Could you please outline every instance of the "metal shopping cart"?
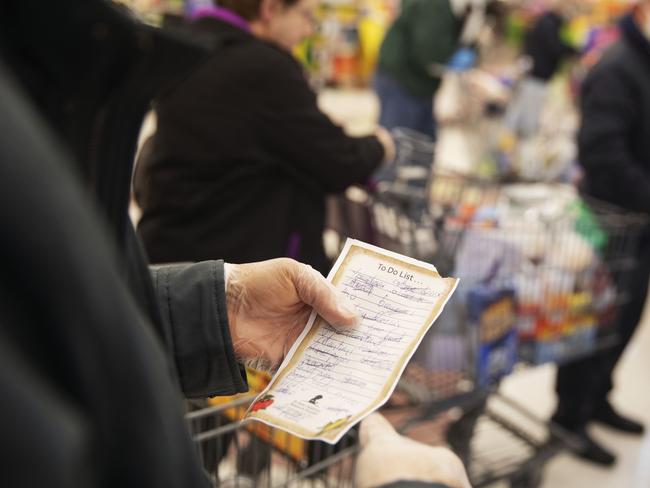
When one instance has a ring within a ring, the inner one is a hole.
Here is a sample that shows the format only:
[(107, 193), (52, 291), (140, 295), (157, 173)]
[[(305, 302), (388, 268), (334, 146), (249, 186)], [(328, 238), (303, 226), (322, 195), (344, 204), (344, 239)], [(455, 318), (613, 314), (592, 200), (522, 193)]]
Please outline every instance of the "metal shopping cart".
[(280, 430), (261, 423), (243, 419), (245, 413), (259, 392), (265, 388), (271, 378), (268, 374), (248, 369), (247, 373), (250, 392), (229, 397), (217, 397), (210, 399), (188, 413), (187, 418), (205, 469), (210, 474), (214, 487), (316, 487), (325, 486), (340, 487), (353, 486), (355, 460), (359, 449), (356, 428), (349, 431), (340, 442), (333, 446), (322, 442), (306, 441)]
[[(580, 447), (570, 435), (543, 419), (536, 418), (523, 408), (498, 393), (499, 380), (517, 365), (570, 362), (616, 344), (616, 332), (610, 325), (615, 321), (616, 311), (627, 299), (625, 276), (634, 265), (640, 240), (649, 218), (630, 214), (605, 203), (579, 197), (573, 188), (560, 185), (505, 185), (454, 174), (435, 173), (427, 186), (424, 201), (421, 193), (405, 190), (404, 185), (388, 185), (369, 200), (374, 228), (381, 246), (433, 262), (442, 273), (461, 277), (461, 286), (455, 296), (459, 303), (451, 303), (422, 346), (429, 350), (417, 352), (423, 357), (428, 382), (403, 380), (406, 391), (445, 389), (436, 372), (451, 364), (462, 365), (466, 395), (455, 395), (440, 403), (434, 394), (428, 414), (410, 419), (413, 427), (429, 421), (433, 414), (450, 405), (462, 406), (467, 414), (447, 432), (447, 439), (468, 464), (475, 486), (484, 486), (497, 480), (509, 480), (512, 486), (535, 486), (540, 481), (543, 464), (563, 446)], [(484, 440), (501, 436), (502, 440), (488, 448)], [(449, 345), (452, 336), (457, 346)]]
[[(367, 242), (378, 243), (382, 236), (372, 225), (370, 213), (370, 196), (376, 192), (383, 194), (388, 186), (396, 192), (399, 187), (406, 193), (415, 195), (415, 200), (422, 202), (426, 200), (426, 187), (430, 177), (434, 156), (435, 144), (430, 137), (406, 128), (396, 128), (391, 133), (394, 139), (396, 147), (395, 161), (389, 165), (378, 169), (365, 187), (355, 186), (348, 188), (344, 195), (331, 196), (328, 200), (328, 219), (327, 226), (335, 241), (340, 244), (345, 237), (355, 238)], [(330, 257), (334, 258), (341, 246), (335, 246)]]

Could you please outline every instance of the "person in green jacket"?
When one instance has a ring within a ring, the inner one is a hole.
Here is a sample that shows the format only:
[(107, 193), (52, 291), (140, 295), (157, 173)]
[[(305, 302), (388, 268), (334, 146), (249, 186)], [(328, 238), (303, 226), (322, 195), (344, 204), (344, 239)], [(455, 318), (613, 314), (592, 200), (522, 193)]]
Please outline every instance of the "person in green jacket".
[(380, 124), (386, 128), (405, 127), (435, 137), (435, 124), (433, 112), (433, 98), (440, 85), (444, 67), (461, 45), (470, 43), (476, 38), (483, 23), (485, 0), (402, 0), (402, 11), (388, 31), (381, 47), (374, 86), (380, 101)]

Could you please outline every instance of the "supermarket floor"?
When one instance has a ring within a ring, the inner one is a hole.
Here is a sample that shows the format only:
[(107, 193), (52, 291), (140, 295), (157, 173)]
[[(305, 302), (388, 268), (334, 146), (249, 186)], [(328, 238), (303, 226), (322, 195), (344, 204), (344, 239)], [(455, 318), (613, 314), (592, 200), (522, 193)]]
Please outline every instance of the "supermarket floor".
[[(543, 488), (603, 488), (607, 487), (646, 488), (650, 487), (650, 433), (646, 432), (644, 437), (636, 437), (617, 433), (613, 430), (598, 426), (594, 426), (591, 431), (595, 438), (614, 451), (619, 456), (616, 465), (610, 469), (601, 468), (582, 461), (569, 454), (558, 455), (546, 467)], [(616, 388), (612, 397), (613, 403), (623, 412), (643, 421), (650, 429), (650, 393), (648, 387), (648, 373), (650, 369), (650, 307), (647, 306), (643, 322), (629, 346), (616, 371)], [(542, 418), (548, 418), (555, 406), (554, 383), (554, 366), (543, 366), (517, 373), (503, 383), (502, 389), (504, 393), (520, 402)]]

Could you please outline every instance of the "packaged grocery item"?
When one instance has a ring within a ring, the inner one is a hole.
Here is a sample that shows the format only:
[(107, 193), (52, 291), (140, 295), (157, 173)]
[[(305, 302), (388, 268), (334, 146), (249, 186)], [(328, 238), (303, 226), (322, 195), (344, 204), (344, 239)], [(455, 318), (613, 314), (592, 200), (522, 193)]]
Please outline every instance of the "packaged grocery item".
[(473, 287), (467, 294), (467, 300), (470, 328), (478, 335), (476, 360), (477, 376), (477, 381), (480, 386), (489, 386), (511, 372), (517, 360), (517, 340), (515, 292), (513, 288), (505, 288), (495, 289), (488, 285), (479, 284)]

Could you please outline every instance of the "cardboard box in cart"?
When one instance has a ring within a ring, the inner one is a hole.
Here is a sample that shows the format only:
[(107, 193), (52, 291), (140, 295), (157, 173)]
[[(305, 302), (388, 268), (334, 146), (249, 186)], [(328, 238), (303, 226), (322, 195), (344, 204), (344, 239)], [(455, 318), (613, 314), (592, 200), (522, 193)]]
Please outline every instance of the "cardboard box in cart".
[(477, 371), (477, 381), (480, 386), (488, 386), (495, 383), (502, 377), (511, 372), (517, 360), (517, 348), (516, 305), (514, 289), (505, 287), (496, 288), (483, 284), (473, 286), (468, 293), (467, 299), (470, 328), (474, 333), (478, 334), (476, 363)]
[(537, 364), (548, 362), (563, 362), (574, 356), (582, 354), (592, 350), (596, 342), (598, 318), (591, 310), (592, 293), (585, 291), (546, 297), (547, 304), (526, 308), (525, 323), (533, 325), (521, 334), (521, 344), (520, 349), (522, 357), (531, 362)]
[[(267, 425), (260, 422), (250, 422), (244, 427), (250, 432), (260, 439), (282, 452), (295, 462), (302, 462), (308, 460), (308, 443), (301, 439), (285, 432), (281, 430), (272, 428)], [(248, 393), (222, 397), (214, 397), (209, 400), (209, 405), (226, 405), (243, 396), (251, 396), (251, 393), (258, 393), (264, 390), (272, 377), (268, 374), (247, 368), (247, 375), (250, 392)], [(237, 422), (242, 420), (248, 408), (248, 404), (231, 408), (224, 410), (224, 415), (233, 422)]]

